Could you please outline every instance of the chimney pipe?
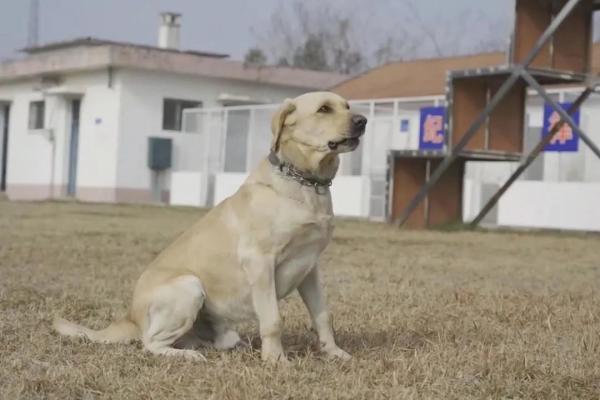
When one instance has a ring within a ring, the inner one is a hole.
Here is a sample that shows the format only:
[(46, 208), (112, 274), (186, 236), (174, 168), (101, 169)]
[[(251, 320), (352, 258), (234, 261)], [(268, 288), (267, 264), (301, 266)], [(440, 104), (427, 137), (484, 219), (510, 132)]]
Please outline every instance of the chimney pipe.
[(179, 50), (180, 46), (180, 22), (181, 14), (170, 12), (162, 12), (160, 15), (160, 21), (158, 43), (158, 47), (161, 48), (174, 49)]

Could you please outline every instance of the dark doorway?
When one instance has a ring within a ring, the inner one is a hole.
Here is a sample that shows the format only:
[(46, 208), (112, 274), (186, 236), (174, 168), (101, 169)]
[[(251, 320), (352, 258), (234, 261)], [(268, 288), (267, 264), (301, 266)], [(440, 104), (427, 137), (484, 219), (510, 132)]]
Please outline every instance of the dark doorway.
[(6, 104), (1, 106), (2, 120), (2, 125), (0, 133), (0, 150), (1, 148), (0, 157), (0, 192), (6, 191), (6, 181), (8, 161), (8, 149), (9, 129), (10, 105)]
[(76, 190), (78, 155), (79, 131), (80, 110), (81, 100), (79, 99), (74, 99), (71, 103), (71, 117), (69, 155), (69, 166), (68, 170), (67, 193), (68, 196), (75, 196)]

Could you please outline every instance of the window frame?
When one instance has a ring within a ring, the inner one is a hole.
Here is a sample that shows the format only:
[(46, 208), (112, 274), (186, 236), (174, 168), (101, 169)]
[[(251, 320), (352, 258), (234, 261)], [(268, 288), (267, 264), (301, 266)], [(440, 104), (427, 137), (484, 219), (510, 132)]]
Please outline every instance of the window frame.
[(37, 131), (45, 129), (45, 100), (33, 100), (29, 102), (28, 119), (27, 125), (29, 131)]
[[(199, 100), (193, 100), (168, 97), (164, 97), (162, 103), (162, 131), (181, 132), (183, 128), (183, 111), (187, 109), (196, 108), (203, 108), (203, 102)], [(174, 105), (174, 115), (170, 117), (168, 122), (167, 118), (167, 103)]]

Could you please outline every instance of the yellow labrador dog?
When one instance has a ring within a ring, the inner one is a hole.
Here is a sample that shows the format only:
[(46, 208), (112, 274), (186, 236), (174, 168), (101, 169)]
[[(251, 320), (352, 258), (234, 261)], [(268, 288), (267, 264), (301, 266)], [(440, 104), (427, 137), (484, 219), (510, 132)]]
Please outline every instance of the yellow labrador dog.
[(356, 149), (367, 122), (364, 116), (352, 113), (346, 100), (334, 93), (316, 92), (286, 100), (272, 118), (272, 149), (270, 155), (250, 175), (236, 193), (215, 207), (160, 254), (147, 268), (137, 282), (128, 315), (101, 330), (93, 330), (62, 319), (55, 319), (54, 326), (60, 334), (85, 337), (97, 342), (119, 342), (141, 339), (146, 349), (153, 353), (204, 360), (203, 354), (193, 349), (200, 343), (208, 342), (220, 350), (235, 347), (241, 339), (234, 329), (236, 322), (257, 316), (262, 344), (262, 359), (272, 361), (287, 361), (281, 343), (282, 323), (277, 301), (297, 289), (307, 308), (319, 337), (322, 351), (329, 356), (347, 359), (351, 356), (338, 347), (335, 341), (319, 275), (318, 258), (330, 241), (333, 228), (332, 204), (329, 188), (339, 165), (338, 154)]

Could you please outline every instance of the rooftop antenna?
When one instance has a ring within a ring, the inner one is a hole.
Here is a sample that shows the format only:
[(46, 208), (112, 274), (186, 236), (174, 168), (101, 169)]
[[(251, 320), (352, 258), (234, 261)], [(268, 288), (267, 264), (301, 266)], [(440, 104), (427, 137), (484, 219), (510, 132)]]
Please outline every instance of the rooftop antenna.
[(39, 44), (39, 0), (30, 0), (29, 18), (28, 25), (28, 30), (27, 47), (37, 47)]

